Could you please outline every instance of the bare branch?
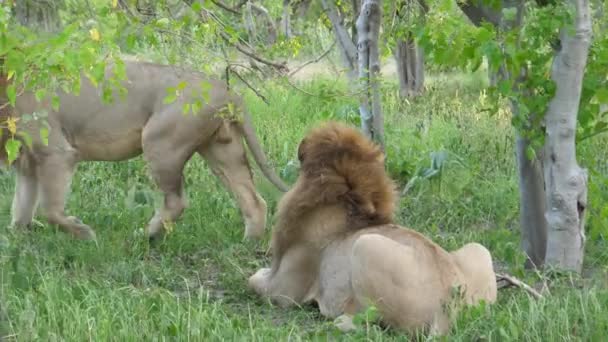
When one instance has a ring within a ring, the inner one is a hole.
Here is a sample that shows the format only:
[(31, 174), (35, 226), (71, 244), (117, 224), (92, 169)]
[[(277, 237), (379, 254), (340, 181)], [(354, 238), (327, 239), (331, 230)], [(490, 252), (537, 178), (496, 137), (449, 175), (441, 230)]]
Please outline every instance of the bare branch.
[(318, 62), (330, 53), (336, 43), (335, 39), (330, 47), (324, 52), (320, 55), (314, 59), (308, 61), (302, 64), (289, 73), (289, 77), (293, 76), (296, 73), (305, 67), (310, 64), (316, 63)]
[[(259, 92), (252, 86), (242, 77), (240, 75), (237, 71), (232, 68), (233, 65), (229, 65), (228, 64), (226, 73), (228, 76), (230, 71), (231, 72), (235, 74), (241, 81), (259, 97), (268, 105), (270, 105), (269, 101)], [(227, 82), (229, 82), (229, 79), (227, 79)], [(233, 66), (237, 66), (239, 65), (235, 65)]]
[[(229, 6), (224, 3), (220, 0), (212, 0), (211, 2), (215, 5), (233, 14), (237, 15), (241, 15), (241, 14), (238, 9), (229, 7)], [(236, 7), (238, 8), (243, 7), (241, 6), (247, 2), (248, 1), (243, 1), (240, 6)]]
[(537, 299), (543, 298), (542, 294), (541, 294), (530, 286), (526, 284), (520, 280), (514, 277), (509, 275), (496, 273), (496, 281), (498, 285), (498, 289), (514, 286), (518, 287), (524, 290), (530, 294)]
[(357, 58), (357, 49), (350, 36), (342, 24), (333, 0), (322, 0), (322, 6), (324, 11), (327, 15), (331, 22), (338, 42), (340, 45), (343, 58), (345, 63), (350, 70), (353, 71), (357, 70), (356, 60)]
[(257, 55), (255, 52), (246, 50), (241, 44), (237, 43), (232, 43), (229, 36), (224, 32), (220, 32), (220, 36), (230, 45), (234, 47), (240, 52), (250, 57), (259, 62), (270, 66), (274, 68), (281, 73), (285, 73), (289, 71), (288, 67), (286, 66), (286, 62), (274, 62)]

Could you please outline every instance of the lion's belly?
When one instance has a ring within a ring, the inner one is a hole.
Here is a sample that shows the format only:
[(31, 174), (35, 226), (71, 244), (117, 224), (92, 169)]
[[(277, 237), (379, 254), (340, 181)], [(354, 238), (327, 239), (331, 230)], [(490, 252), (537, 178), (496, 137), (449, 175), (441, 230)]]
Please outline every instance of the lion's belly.
[(93, 135), (80, 135), (74, 138), (72, 142), (73, 147), (78, 151), (79, 159), (87, 161), (119, 161), (129, 159), (137, 156), (142, 153), (141, 130), (133, 130), (135, 131), (125, 132), (123, 134), (115, 133), (104, 134), (100, 133)]

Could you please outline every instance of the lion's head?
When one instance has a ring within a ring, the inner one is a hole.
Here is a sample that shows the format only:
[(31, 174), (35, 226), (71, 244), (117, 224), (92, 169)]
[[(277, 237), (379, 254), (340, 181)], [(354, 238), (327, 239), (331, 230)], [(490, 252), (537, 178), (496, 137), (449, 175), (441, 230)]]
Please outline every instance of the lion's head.
[(311, 130), (301, 141), (298, 148), (298, 156), (301, 166), (299, 177), (306, 185), (308, 197), (300, 199), (318, 205), (325, 205), (340, 202), (344, 203), (348, 208), (351, 222), (356, 225), (362, 224), (366, 225), (387, 223), (392, 221), (396, 203), (396, 198), (395, 184), (385, 171), (384, 160), (384, 155), (380, 147), (367, 138), (357, 129), (341, 123), (329, 121)]
[(275, 260), (282, 258), (282, 252), (290, 246), (292, 242), (302, 239), (305, 234), (315, 234), (302, 226), (307, 217), (331, 207), (335, 208), (330, 217), (339, 220), (344, 224), (335, 224), (331, 232), (326, 230), (317, 232), (323, 234), (337, 233), (357, 230), (365, 227), (392, 222), (396, 204), (396, 186), (385, 170), (383, 153), (379, 147), (355, 128), (341, 123), (329, 121), (314, 128), (301, 140), (298, 149), (298, 157), (301, 165), (297, 181), (294, 186), (281, 200), (278, 206), (277, 223), (273, 232), (273, 252)]

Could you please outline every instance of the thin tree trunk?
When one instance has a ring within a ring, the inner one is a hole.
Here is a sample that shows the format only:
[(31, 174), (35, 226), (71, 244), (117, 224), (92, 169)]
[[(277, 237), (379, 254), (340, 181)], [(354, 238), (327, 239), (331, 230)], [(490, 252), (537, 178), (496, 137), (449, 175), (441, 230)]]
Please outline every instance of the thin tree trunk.
[(422, 93), (424, 82), (424, 54), (422, 49), (410, 36), (405, 40), (399, 40), (397, 43), (394, 55), (397, 66), (397, 70), (400, 87), (400, 97), (412, 97), (420, 95)]
[(284, 36), (288, 39), (292, 37), (291, 28), (291, 21), (290, 4), (290, 0), (283, 0), (283, 6), (281, 24), (281, 30)]
[(361, 126), (363, 133), (378, 143), (384, 148), (384, 128), (383, 117), (381, 109), (381, 101), (378, 80), (380, 68), (378, 43), (382, 9), (380, 0), (363, 0), (359, 16), (356, 23), (358, 35), (358, 44), (357, 44), (359, 67), (359, 76), (363, 89), (360, 101), (360, 106)]
[(588, 0), (571, 0), (576, 9), (575, 24), (575, 35), (568, 35), (567, 29), (563, 29), (561, 33), (562, 49), (557, 54), (553, 62), (552, 77), (557, 87), (555, 96), (551, 101), (545, 117), (546, 131), (544, 166), (546, 195), (548, 205), (545, 213), (548, 224), (548, 236), (545, 263), (551, 266), (580, 273), (582, 269), (585, 243), (585, 234), (584, 230), (587, 202), (587, 171), (579, 166), (576, 159), (575, 135), (582, 84), (592, 34), (590, 6)]
[(44, 1), (23, 0), (19, 1), (16, 1), (14, 9), (16, 17), (22, 25), (48, 32), (55, 32), (60, 29), (61, 25), (59, 17), (59, 8), (63, 5), (63, 1)]
[(345, 28), (342, 24), (340, 18), (333, 2), (335, 0), (322, 0), (323, 8), (331, 22), (333, 27), (333, 30), (337, 40), (343, 60), (344, 65), (347, 69), (347, 75), (352, 82), (356, 79), (357, 69), (357, 48)]
[[(545, 199), (544, 183), (541, 160), (537, 158), (530, 160), (525, 153), (530, 143), (518, 133), (516, 135), (516, 152), (519, 180), (520, 206), (521, 246), (527, 257), (525, 265), (526, 268), (539, 268), (543, 266), (546, 251), (547, 231), (547, 224), (544, 216), (546, 204)], [(515, 103), (512, 107), (515, 116), (517, 111)]]

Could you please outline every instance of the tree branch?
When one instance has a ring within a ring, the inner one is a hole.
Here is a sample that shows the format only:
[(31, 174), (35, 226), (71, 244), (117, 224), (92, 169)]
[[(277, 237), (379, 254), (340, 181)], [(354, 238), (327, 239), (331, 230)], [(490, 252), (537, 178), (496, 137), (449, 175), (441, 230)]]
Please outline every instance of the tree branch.
[(241, 44), (235, 43), (230, 42), (230, 37), (224, 32), (220, 32), (220, 36), (230, 45), (236, 48), (237, 50), (246, 55), (261, 63), (268, 65), (274, 68), (281, 73), (285, 73), (289, 71), (288, 67), (286, 66), (286, 62), (274, 62), (257, 55), (254, 51), (247, 51)]
[(268, 105), (270, 105), (269, 101), (267, 100), (265, 96), (264, 96), (252, 86), (242, 77), (240, 75), (232, 66), (240, 66), (236, 64), (233, 65), (228, 65), (226, 71), (228, 87), (229, 85), (229, 73), (231, 72), (235, 74), (241, 81)]
[(290, 77), (305, 67), (310, 64), (316, 63), (318, 62), (330, 53), (336, 43), (335, 39), (330, 47), (324, 52), (320, 55), (314, 59), (308, 61), (302, 64), (296, 68), (291, 72), (290, 72), (288, 76)]
[(530, 286), (518, 279), (509, 275), (496, 273), (496, 280), (498, 289), (514, 286), (518, 287), (524, 290), (533, 296), (534, 298), (539, 299), (543, 298), (542, 294), (541, 294)]
[(236, 8), (232, 8), (227, 5), (220, 0), (211, 0), (212, 3), (218, 7), (219, 7), (233, 14), (237, 15), (241, 15), (241, 14), (238, 9), (247, 2), (246, 0), (241, 2)]
[(335, 0), (322, 0), (323, 9), (327, 15), (331, 22), (338, 42), (340, 44), (341, 50), (345, 63), (350, 70), (353, 71), (357, 70), (356, 60), (357, 58), (357, 51), (356, 47), (348, 33), (342, 24), (338, 13), (333, 2)]

